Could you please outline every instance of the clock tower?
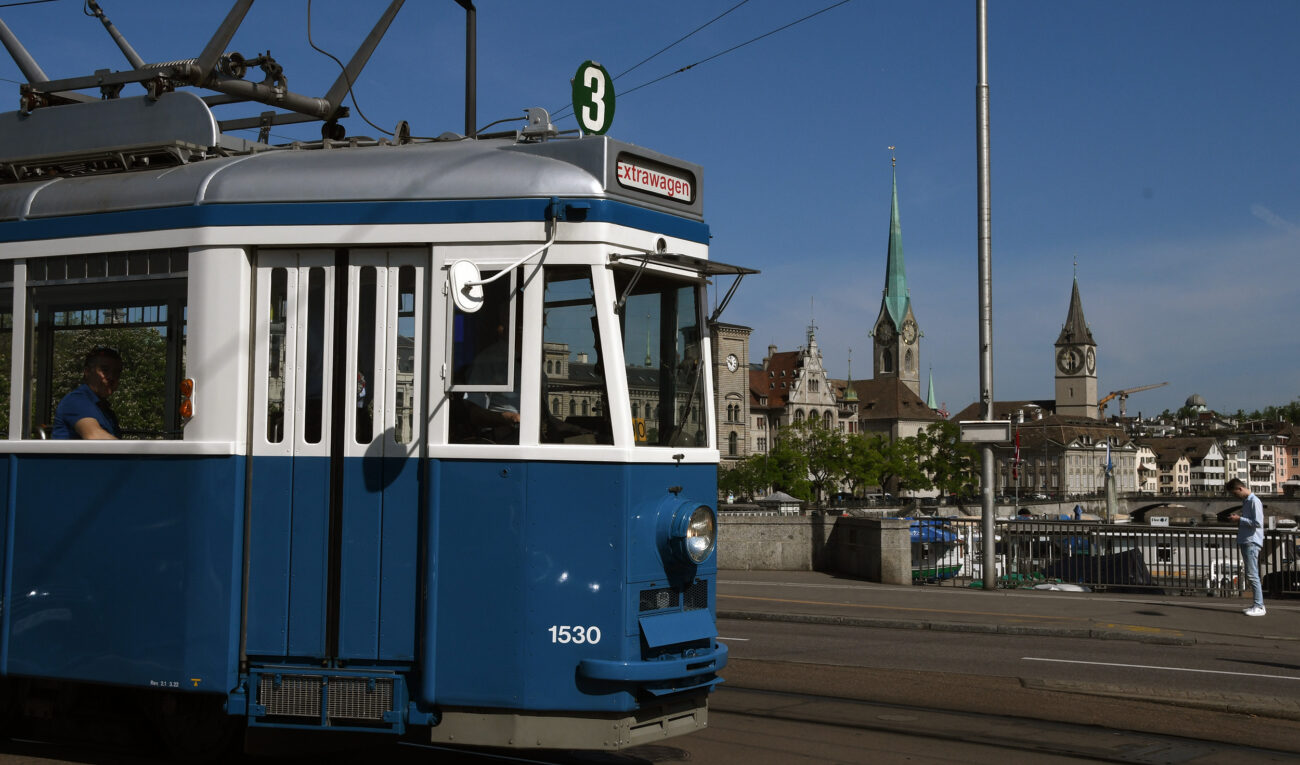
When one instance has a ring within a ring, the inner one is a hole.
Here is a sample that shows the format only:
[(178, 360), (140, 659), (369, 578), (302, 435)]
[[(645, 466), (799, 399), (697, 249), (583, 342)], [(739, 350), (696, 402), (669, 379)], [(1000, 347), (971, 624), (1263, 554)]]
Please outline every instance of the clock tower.
[(1085, 320), (1076, 277), (1073, 284), (1067, 319), (1054, 346), (1055, 390), (1056, 413), (1060, 415), (1099, 419), (1096, 361), (1096, 343)]
[(871, 332), (873, 340), (873, 374), (874, 378), (897, 377), (920, 397), (920, 366), (919, 341), (922, 336), (913, 312), (906, 280), (898, 205), (896, 170), (893, 177), (886, 280), (880, 312)]

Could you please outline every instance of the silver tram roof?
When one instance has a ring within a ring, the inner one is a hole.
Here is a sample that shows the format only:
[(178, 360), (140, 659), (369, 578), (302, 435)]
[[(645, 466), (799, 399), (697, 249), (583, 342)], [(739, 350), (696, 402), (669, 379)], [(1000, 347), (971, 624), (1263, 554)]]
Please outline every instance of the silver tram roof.
[[(456, 139), (398, 144), (357, 138), (270, 147), (221, 134), (209, 107), (190, 92), (173, 92), (156, 99), (141, 97), (71, 104), (0, 115), (0, 223), (130, 211), (210, 205), (520, 199), (525, 198), (608, 199), (694, 221), (702, 221), (700, 166), (602, 136), (534, 141), (520, 139)], [(650, 170), (651, 176), (685, 180), (675, 196), (620, 181), (619, 162)]]

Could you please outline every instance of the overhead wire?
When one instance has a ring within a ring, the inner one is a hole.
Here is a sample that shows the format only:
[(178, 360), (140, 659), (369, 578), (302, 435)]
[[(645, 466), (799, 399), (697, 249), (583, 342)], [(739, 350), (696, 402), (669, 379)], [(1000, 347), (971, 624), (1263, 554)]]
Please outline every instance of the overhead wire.
[(307, 7), (307, 36), (309, 44), (313, 49), (334, 61), (341, 69), (348, 85), (348, 96), (352, 98), (353, 105), (356, 109), (358, 116), (371, 127), (385, 135), (394, 136), (394, 132), (380, 127), (366, 117), (360, 106), (353, 90), (353, 82), (347, 71), (346, 66), (334, 55), (316, 45), (313, 40), (311, 30), (311, 18), (312, 0), (308, 0)]
[[(695, 67), (713, 60), (783, 31), (850, 2), (852, 0), (840, 0), (821, 9), (750, 39), (695, 62), (617, 94), (621, 97), (625, 97), (631, 93), (687, 71)], [(562, 108), (554, 119), (560, 119), (567, 116)]]
[[(613, 77), (615, 81), (645, 64), (711, 25), (751, 1), (749, 0), (742, 0), (730, 8), (648, 57)], [(572, 103), (560, 108), (553, 119), (561, 119), (567, 116), (566, 110), (572, 110)]]

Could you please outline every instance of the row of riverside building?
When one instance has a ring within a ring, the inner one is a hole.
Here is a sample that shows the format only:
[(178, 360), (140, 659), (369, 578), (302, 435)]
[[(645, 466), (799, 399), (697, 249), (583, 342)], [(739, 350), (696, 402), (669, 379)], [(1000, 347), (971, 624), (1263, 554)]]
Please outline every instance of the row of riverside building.
[[(1101, 494), (1108, 459), (1118, 492), (1163, 495), (1219, 494), (1227, 480), (1239, 478), (1258, 494), (1294, 494), (1300, 486), (1300, 442), (1291, 423), (1242, 422), (1213, 413), (1199, 395), (1192, 395), (1178, 418), (1105, 417), (1098, 396), (1098, 346), (1085, 319), (1077, 277), (1072, 286), (1065, 322), (1052, 350), (1055, 397), (1049, 400), (995, 401), (993, 418), (1012, 421), (1019, 443), (995, 446), (995, 493), (1040, 493), (1056, 499)], [(885, 283), (879, 315), (869, 333), (872, 349), (872, 377), (862, 380), (846, 379), (830, 378), (811, 323), (802, 346), (788, 352), (770, 344), (761, 360), (750, 361), (750, 327), (723, 323), (712, 324), (717, 437), (724, 471), (747, 456), (769, 452), (780, 427), (811, 419), (847, 434), (880, 434), (892, 440), (912, 436), (950, 415), (936, 403), (932, 373), (924, 399), (921, 392), (921, 333), (906, 284), (896, 173), (893, 177)], [(978, 402), (951, 416), (952, 421), (983, 419)]]

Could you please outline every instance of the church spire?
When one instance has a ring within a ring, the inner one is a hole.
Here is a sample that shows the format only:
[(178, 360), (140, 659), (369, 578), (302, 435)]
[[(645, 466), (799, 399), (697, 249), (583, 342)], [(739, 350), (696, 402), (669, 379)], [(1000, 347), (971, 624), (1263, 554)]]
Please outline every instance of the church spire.
[(1066, 321), (1055, 345), (1076, 344), (1097, 345), (1085, 320), (1076, 276), (1073, 282), (1071, 297)]
[(936, 399), (932, 368), (930, 368), (929, 373), (928, 388), (928, 392), (926, 404), (929, 409), (934, 410), (939, 409)]
[[(884, 302), (896, 327), (901, 327), (908, 309), (909, 299), (905, 272), (901, 228), (898, 203), (896, 168), (893, 169), (890, 222), (886, 280)], [(892, 155), (893, 146), (891, 146), (891, 164), (896, 161)]]

